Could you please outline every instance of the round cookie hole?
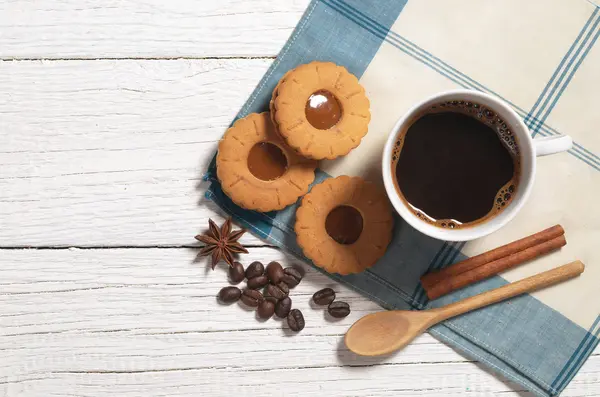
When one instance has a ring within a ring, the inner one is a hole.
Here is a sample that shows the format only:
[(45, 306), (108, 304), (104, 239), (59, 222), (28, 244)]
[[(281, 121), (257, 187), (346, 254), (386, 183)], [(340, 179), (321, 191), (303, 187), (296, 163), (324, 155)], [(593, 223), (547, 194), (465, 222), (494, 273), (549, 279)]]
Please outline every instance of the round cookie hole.
[(363, 229), (363, 218), (360, 212), (352, 206), (342, 205), (335, 208), (326, 216), (325, 227), (327, 234), (337, 242), (346, 245), (352, 244), (357, 241), (361, 234)]
[(314, 127), (321, 130), (326, 130), (336, 125), (342, 117), (342, 108), (337, 98), (330, 92), (326, 90), (320, 90), (313, 93), (308, 99), (305, 108), (305, 114), (308, 122)]
[(251, 174), (257, 178), (264, 181), (271, 181), (277, 179), (283, 175), (287, 169), (288, 165), (288, 162), (286, 157), (282, 150), (276, 145), (268, 142), (259, 142), (250, 149), (247, 162), (248, 168)]

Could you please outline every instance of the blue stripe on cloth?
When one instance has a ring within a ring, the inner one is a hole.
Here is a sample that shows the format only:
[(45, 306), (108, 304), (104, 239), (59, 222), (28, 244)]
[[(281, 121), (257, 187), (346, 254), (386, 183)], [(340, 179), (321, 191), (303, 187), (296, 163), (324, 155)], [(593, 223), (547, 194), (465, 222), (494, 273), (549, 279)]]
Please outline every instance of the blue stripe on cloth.
[[(535, 136), (541, 125), (547, 118), (555, 106), (564, 91), (569, 84), (573, 76), (595, 43), (600, 32), (598, 26), (600, 23), (600, 15), (597, 7), (593, 13), (591, 18), (598, 16), (574, 55), (559, 79), (552, 89), (536, 116), (532, 126), (533, 136)], [(582, 51), (583, 53), (577, 62), (574, 63)], [(564, 83), (561, 85), (562, 80), (568, 75), (568, 76)], [(552, 99), (552, 103), (547, 108), (546, 106)], [(553, 95), (557, 89), (556, 95)]]
[[(448, 242), (444, 242), (441, 247), (437, 252), (436, 254), (430, 262), (425, 272), (426, 273), (427, 273), (432, 270), (435, 269), (437, 262), (439, 259), (443, 251), (447, 248), (449, 244)], [(423, 291), (423, 287), (421, 283), (419, 282), (416, 287), (414, 292), (412, 296), (415, 301), (420, 302), (417, 298), (418, 295)]]
[[(365, 15), (360, 11), (352, 7), (340, 0), (323, 0), (323, 3), (334, 9), (372, 34), (377, 35), (383, 40), (434, 70), (452, 81), (463, 88), (472, 89), (488, 93), (496, 96), (503, 100), (513, 107), (521, 117), (525, 118), (530, 114), (515, 104), (454, 68), (439, 58), (434, 56), (414, 43), (392, 31), (387, 31), (374, 20)], [(600, 157), (586, 150), (587, 156), (575, 149), (568, 152), (574, 156), (600, 172)], [(548, 127), (543, 123), (540, 123), (541, 130), (547, 131)], [(589, 160), (590, 155), (595, 160)], [(575, 144), (579, 147), (582, 145)]]
[[(461, 254), (462, 249), (466, 243), (464, 242), (455, 243), (451, 243), (449, 255), (446, 255), (446, 259), (441, 261), (434, 269), (437, 270), (441, 269), (451, 264), (454, 264), (458, 255)], [(424, 307), (428, 304), (429, 300), (424, 289), (420, 283), (421, 289), (419, 295), (414, 299), (418, 302)]]
[[(456, 247), (456, 242), (447, 242), (445, 249), (443, 247), (440, 251), (444, 251), (437, 262), (433, 267), (432, 270), (438, 270), (445, 265), (448, 261), (449, 256), (456, 252), (455, 245)], [(426, 303), (426, 299), (423, 298), (426, 296), (424, 288), (421, 287), (419, 293), (415, 297), (415, 301), (423, 307)]]
[(465, 244), (465, 242), (455, 242), (451, 245), (451, 249), (450, 251), (443, 261), (439, 264), (436, 270), (439, 270), (453, 263), (457, 256), (461, 251)]
[(584, 26), (581, 30), (576, 38), (554, 72), (551, 78), (546, 85), (544, 89), (536, 101), (534, 105), (527, 116), (524, 120), (525, 124), (529, 126), (530, 120), (532, 116), (536, 111), (541, 102), (545, 97), (550, 87), (554, 85), (555, 81), (567, 60), (571, 57), (572, 52), (583, 36), (588, 27), (598, 12), (596, 8)]
[(593, 153), (583, 147), (579, 144), (575, 142), (573, 144), (574, 150), (577, 150), (581, 155), (586, 157), (588, 160), (593, 161), (596, 165), (600, 165), (600, 157), (597, 156)]
[(562, 369), (552, 384), (552, 386), (556, 391), (557, 394), (563, 390), (580, 368), (588, 354), (592, 352), (598, 344), (599, 341), (598, 336), (600, 332), (600, 315), (599, 315), (588, 332), (564, 367)]
[(567, 375), (561, 383), (557, 388), (557, 395), (564, 390), (581, 368), (587, 359), (590, 354), (594, 351), (599, 344), (600, 340), (600, 329), (596, 329), (595, 333), (588, 344), (581, 352), (579, 357)]

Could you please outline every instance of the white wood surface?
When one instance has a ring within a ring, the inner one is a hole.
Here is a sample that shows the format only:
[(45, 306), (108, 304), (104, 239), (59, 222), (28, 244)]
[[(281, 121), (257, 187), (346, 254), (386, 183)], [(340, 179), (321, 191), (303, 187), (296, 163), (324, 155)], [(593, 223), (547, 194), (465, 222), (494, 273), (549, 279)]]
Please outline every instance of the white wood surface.
[(264, 57), (276, 55), (307, 6), (310, 0), (168, 0), (62, 0), (58, 1), (36, 0), (5, 0), (0, 3), (0, 59), (123, 58), (207, 57), (224, 56)]
[[(203, 230), (209, 218), (223, 221), (215, 206), (203, 199), (201, 175), (216, 149), (216, 143), (294, 27), (309, 0), (143, 1), (8, 0), (0, 3), (0, 71), (0, 396), (75, 396), (294, 395), (303, 396), (396, 395), (416, 396), (461, 395), (531, 396), (518, 386), (494, 375), (426, 334), (400, 353), (384, 359), (363, 359), (352, 356), (341, 343), (342, 334), (355, 319), (378, 309), (377, 305), (309, 268), (304, 282), (292, 292), (293, 304), (304, 312), (307, 328), (295, 336), (276, 319), (262, 322), (240, 305), (220, 306), (214, 296), (227, 281), (223, 266), (212, 272), (204, 260), (197, 260), (198, 245), (192, 237)], [(352, 316), (335, 322), (308, 303), (313, 292), (330, 285), (353, 307)], [(564, 396), (600, 396), (600, 352), (596, 352), (565, 391)], [(284, 264), (298, 262), (249, 235), (242, 240), (251, 247), (243, 262), (279, 260)]]

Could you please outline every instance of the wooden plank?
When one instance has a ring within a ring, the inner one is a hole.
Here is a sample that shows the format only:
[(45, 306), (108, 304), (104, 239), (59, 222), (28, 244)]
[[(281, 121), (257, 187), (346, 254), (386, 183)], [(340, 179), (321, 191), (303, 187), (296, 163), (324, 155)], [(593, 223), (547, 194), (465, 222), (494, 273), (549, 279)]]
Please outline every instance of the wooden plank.
[(97, 2), (92, 0), (79, 0), (53, 1), (35, 0), (29, 1), (15, 0), (0, 2), (0, 59), (124, 58), (235, 57), (273, 57), (277, 54), (291, 33), (308, 4), (310, 0), (254, 0), (250, 1), (238, 0), (204, 1), (184, 0), (161, 1), (157, 0), (130, 0)]
[[(480, 370), (476, 364), (425, 334), (403, 351), (386, 358), (359, 358), (347, 351), (342, 342), (343, 335), (349, 325), (361, 316), (380, 309), (375, 304), (307, 266), (305, 279), (291, 294), (295, 306), (303, 311), (308, 326), (300, 333), (294, 335), (278, 318), (259, 322), (252, 312), (237, 304), (225, 306), (214, 300), (218, 290), (227, 283), (225, 266), (220, 266), (213, 272), (204, 260), (195, 261), (197, 249), (51, 249), (47, 250), (4, 250), (0, 256), (0, 394), (5, 395), (81, 395), (197, 395), (198, 391), (216, 396), (224, 393), (282, 395), (424, 395), (501, 394), (519, 396), (519, 387)], [(312, 292), (326, 286), (334, 287), (340, 299), (350, 302), (352, 313), (348, 318), (335, 321), (324, 315), (324, 309), (310, 305)], [(564, 395), (569, 397), (600, 394), (600, 355), (595, 355), (584, 366)], [(244, 257), (244, 262), (277, 260), (286, 265), (297, 262), (274, 248), (256, 248)]]
[[(165, 246), (194, 244), (193, 236), (205, 228), (209, 217), (215, 217), (216, 206), (202, 198), (207, 185), (200, 180), (216, 150), (217, 142), (270, 64), (272, 60), (207, 60), (105, 61), (24, 61), (0, 62), (0, 224), (0, 246)], [(248, 235), (243, 241), (248, 244), (262, 244), (259, 240)]]

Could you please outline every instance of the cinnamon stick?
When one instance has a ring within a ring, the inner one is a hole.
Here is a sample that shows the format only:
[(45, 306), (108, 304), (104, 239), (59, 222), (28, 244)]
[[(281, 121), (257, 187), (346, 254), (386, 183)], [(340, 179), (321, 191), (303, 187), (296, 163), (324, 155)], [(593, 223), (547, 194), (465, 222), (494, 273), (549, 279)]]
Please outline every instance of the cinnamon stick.
[(527, 237), (515, 241), (487, 252), (472, 257), (436, 272), (430, 272), (421, 277), (421, 283), (426, 290), (431, 289), (433, 285), (441, 281), (476, 268), (482, 265), (519, 252), (542, 243), (553, 239), (564, 234), (564, 229), (559, 224), (551, 227)]
[(513, 253), (509, 255), (471, 269), (467, 271), (446, 278), (428, 287), (424, 286), (426, 292), (429, 299), (435, 299), (457, 289), (461, 288), (473, 283), (490, 277), (524, 262), (545, 254), (566, 245), (566, 240), (563, 234), (552, 239)]

